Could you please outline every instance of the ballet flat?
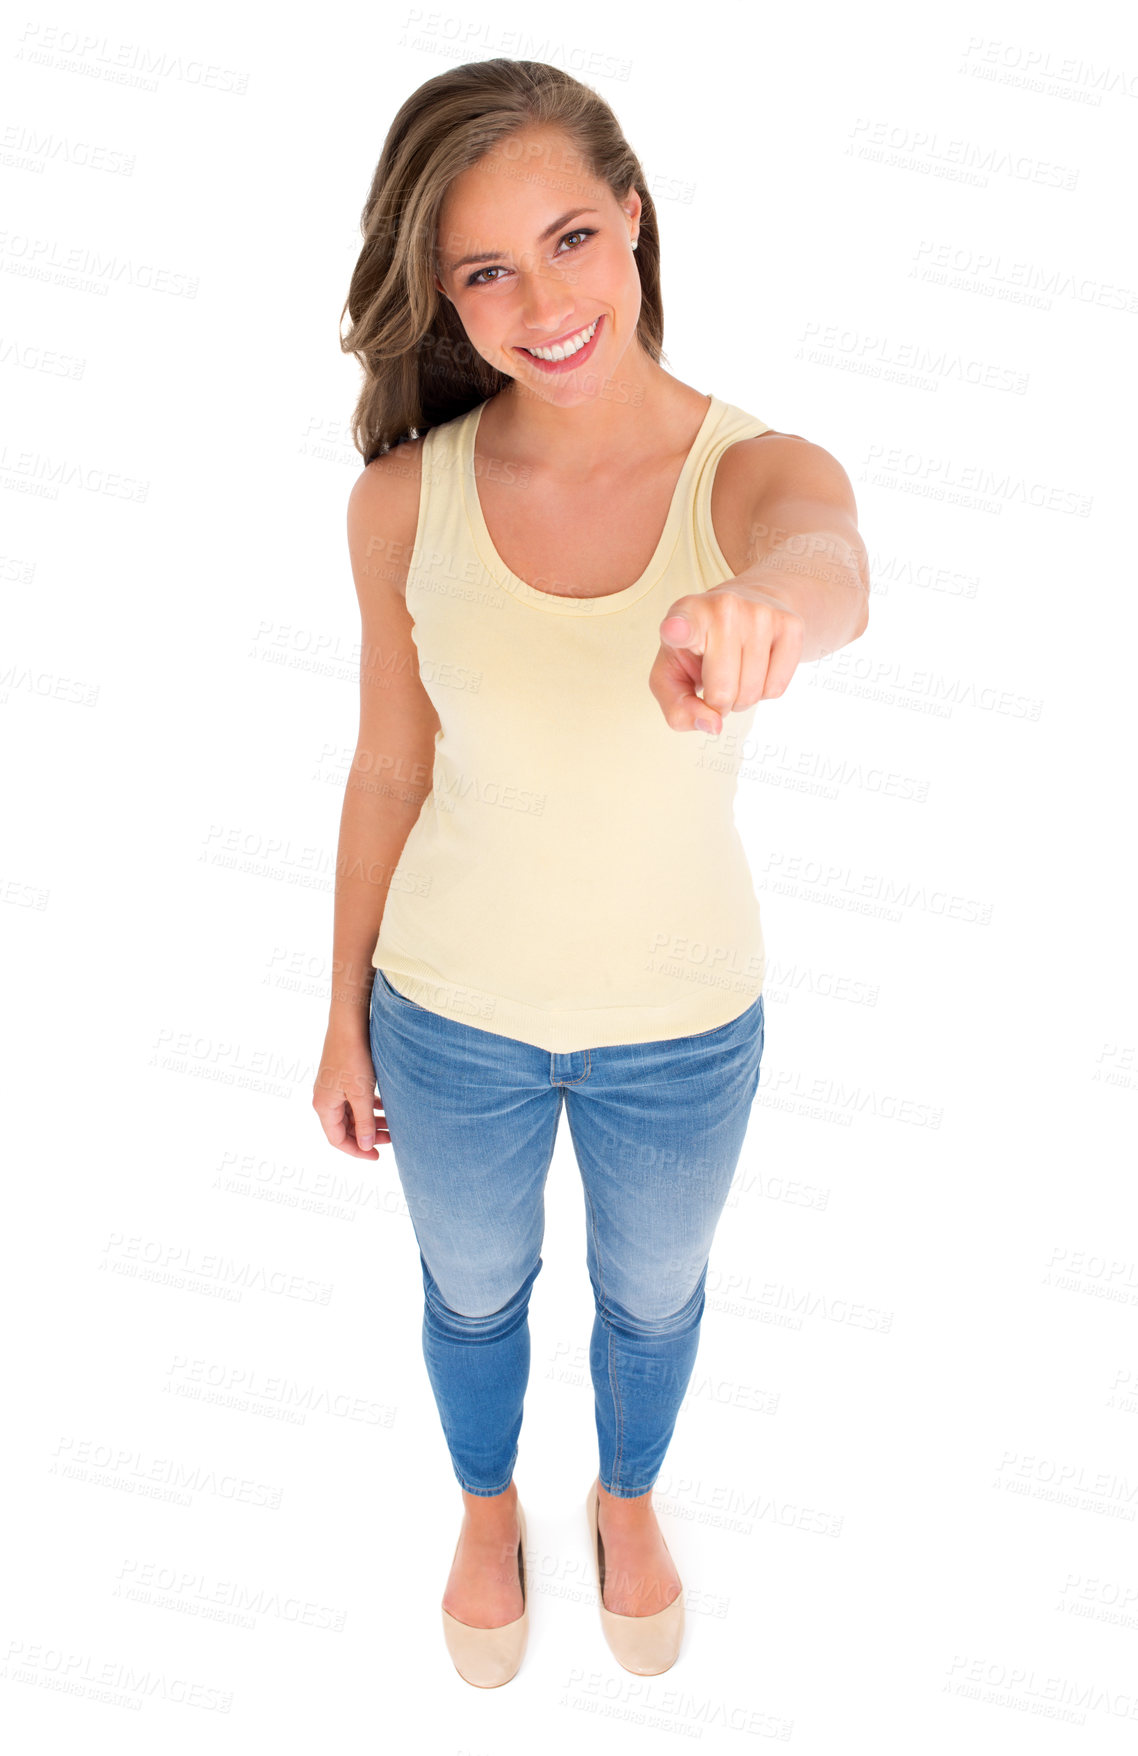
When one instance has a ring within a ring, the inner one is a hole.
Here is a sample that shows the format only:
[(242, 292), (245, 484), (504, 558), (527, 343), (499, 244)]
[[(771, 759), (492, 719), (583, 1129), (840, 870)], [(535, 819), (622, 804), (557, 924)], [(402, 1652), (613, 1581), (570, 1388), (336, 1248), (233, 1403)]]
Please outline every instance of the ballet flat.
[(520, 1666), (526, 1647), (529, 1629), (528, 1586), (526, 1559), (526, 1523), (524, 1511), (519, 1500), (517, 1511), (520, 1532), (518, 1548), (518, 1567), (523, 1599), (523, 1614), (515, 1620), (499, 1627), (480, 1628), (463, 1623), (442, 1609), (444, 1635), (448, 1650), (456, 1668), (465, 1681), (477, 1687), (490, 1688), (501, 1686), (513, 1678)]
[(658, 1613), (642, 1616), (629, 1616), (611, 1612), (604, 1606), (603, 1595), (605, 1571), (604, 1549), (599, 1529), (599, 1476), (590, 1488), (586, 1504), (594, 1567), (599, 1594), (602, 1629), (611, 1652), (624, 1669), (638, 1675), (657, 1675), (669, 1669), (679, 1655), (685, 1628), (684, 1594), (682, 1589), (675, 1599)]

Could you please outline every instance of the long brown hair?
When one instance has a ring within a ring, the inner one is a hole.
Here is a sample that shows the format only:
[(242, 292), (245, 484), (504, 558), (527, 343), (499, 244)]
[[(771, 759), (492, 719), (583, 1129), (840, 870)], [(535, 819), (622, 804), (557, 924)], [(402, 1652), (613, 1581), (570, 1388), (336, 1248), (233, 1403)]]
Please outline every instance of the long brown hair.
[[(633, 185), (641, 200), (636, 261), (643, 291), (637, 338), (652, 360), (661, 361), (663, 333), (659, 240), (655, 207), (640, 164), (608, 103), (589, 87), (551, 64), (498, 58), (460, 65), (428, 80), (406, 99), (389, 128), (360, 220), (363, 246), (353, 271), (341, 321), (341, 348), (360, 359), (365, 377), (352, 419), (353, 440), (366, 463), (401, 442), (460, 415), (513, 382), (486, 362), (471, 345), (452, 305), (434, 284), (437, 221), (449, 184), (502, 139), (530, 126), (557, 125), (571, 137), (583, 164), (623, 202)], [(347, 335), (342, 333), (344, 310), (353, 320)]]

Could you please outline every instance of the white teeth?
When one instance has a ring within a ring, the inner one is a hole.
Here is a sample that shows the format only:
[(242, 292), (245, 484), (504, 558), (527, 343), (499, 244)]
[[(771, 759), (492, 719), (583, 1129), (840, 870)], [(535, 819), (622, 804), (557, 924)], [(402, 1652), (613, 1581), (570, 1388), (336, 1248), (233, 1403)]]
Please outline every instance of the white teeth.
[(546, 349), (523, 349), (535, 357), (550, 361), (560, 361), (579, 351), (591, 340), (599, 322), (599, 317), (587, 328), (565, 342)]

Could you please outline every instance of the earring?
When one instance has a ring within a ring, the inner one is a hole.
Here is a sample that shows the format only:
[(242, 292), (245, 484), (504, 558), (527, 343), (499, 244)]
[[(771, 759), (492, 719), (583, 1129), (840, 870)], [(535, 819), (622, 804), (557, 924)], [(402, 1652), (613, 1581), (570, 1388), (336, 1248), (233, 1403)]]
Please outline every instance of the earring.
[(639, 240), (637, 236), (637, 238), (633, 239), (631, 243), (631, 248), (635, 251), (638, 247)]

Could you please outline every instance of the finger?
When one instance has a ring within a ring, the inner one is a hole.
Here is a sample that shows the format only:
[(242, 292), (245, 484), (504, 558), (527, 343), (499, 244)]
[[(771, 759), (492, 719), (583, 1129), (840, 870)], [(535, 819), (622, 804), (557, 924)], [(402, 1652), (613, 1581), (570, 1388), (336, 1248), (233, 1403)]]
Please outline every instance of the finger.
[[(720, 639), (717, 613), (709, 613), (703, 598), (690, 597), (679, 600), (660, 625), (662, 661), (659, 674), (664, 692), (661, 701), (668, 722), (675, 730), (703, 730), (717, 733), (721, 730), (722, 713), (730, 710), (735, 691), (734, 684), (727, 690), (722, 679), (731, 673), (730, 645)], [(708, 687), (718, 669), (720, 681), (717, 693)]]
[(649, 687), (659, 704), (667, 722), (674, 730), (690, 730), (693, 710), (700, 708), (699, 699), (695, 692), (701, 677), (702, 659), (691, 651), (662, 640), (648, 679)]
[(766, 638), (753, 636), (744, 643), (735, 711), (743, 711), (766, 697), (774, 655), (778, 642), (770, 640), (769, 633)]
[(704, 647), (704, 631), (702, 625), (685, 612), (670, 612), (660, 625), (661, 640), (669, 647), (683, 648), (697, 654), (702, 654)]
[(377, 1093), (372, 1100), (376, 1129), (376, 1145), (390, 1144), (390, 1136), (381, 1093)]
[(781, 696), (789, 684), (800, 661), (804, 640), (805, 626), (800, 620), (792, 619), (784, 623), (779, 635), (773, 643), (760, 698), (765, 699)]
[(705, 645), (702, 664), (702, 708), (698, 717), (706, 719), (719, 731), (724, 717), (734, 710), (742, 690), (741, 677), (745, 653), (745, 639), (750, 627), (741, 601), (725, 595), (718, 602), (715, 616), (708, 619), (704, 640)]
[(347, 1107), (351, 1117), (355, 1143), (359, 1152), (366, 1157), (378, 1157), (378, 1151), (375, 1145), (376, 1128), (375, 1115), (376, 1098), (351, 1100)]
[(331, 1145), (353, 1157), (378, 1158), (378, 1150), (364, 1151), (357, 1142), (356, 1123), (350, 1100), (345, 1097), (335, 1109), (320, 1108), (318, 1112), (326, 1137)]

